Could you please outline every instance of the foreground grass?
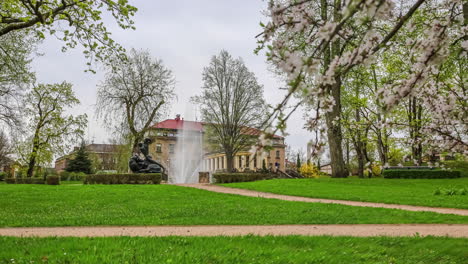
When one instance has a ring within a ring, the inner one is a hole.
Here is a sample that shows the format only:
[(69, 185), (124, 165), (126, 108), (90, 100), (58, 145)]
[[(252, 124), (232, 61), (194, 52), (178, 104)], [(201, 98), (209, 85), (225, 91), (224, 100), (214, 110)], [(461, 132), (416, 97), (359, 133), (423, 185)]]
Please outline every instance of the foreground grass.
[(209, 225), (286, 224), (318, 224), (401, 223), (468, 223), (468, 216), (447, 215), (428, 212), (413, 212), (400, 210), (377, 208), (355, 207), (342, 205), (293, 202), (215, 193), (202, 190), (169, 185), (64, 185), (60, 186), (38, 185), (0, 185), (0, 227), (37, 226), (83, 226), (106, 225)]
[(23, 238), (1, 237), (0, 263), (107, 263), (465, 263), (468, 258), (468, 239), (441, 238), (427, 237), (422, 238), (418, 237), (391, 238), (387, 237), (364, 238), (342, 237), (304, 237), (298, 236), (266, 237), (248, 236), (246, 237), (165, 237), (161, 238), (141, 237), (73, 238)]
[(435, 188), (446, 189), (460, 189), (464, 187), (468, 188), (468, 178), (450, 179), (384, 179), (380, 178), (372, 179), (364, 179), (354, 178), (344, 179), (320, 178), (318, 179), (283, 179), (227, 184), (222, 184), (226, 186), (288, 195), (318, 198), (374, 202), (401, 204), (468, 209), (468, 195), (434, 195)]

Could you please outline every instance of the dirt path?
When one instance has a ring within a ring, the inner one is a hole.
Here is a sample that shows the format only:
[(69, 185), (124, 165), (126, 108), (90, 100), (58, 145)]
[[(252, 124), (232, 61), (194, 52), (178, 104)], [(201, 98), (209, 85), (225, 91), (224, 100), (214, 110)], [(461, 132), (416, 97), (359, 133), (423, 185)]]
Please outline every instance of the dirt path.
[(340, 200), (325, 199), (317, 198), (313, 198), (276, 194), (256, 191), (243, 189), (225, 187), (216, 185), (206, 184), (180, 184), (177, 186), (182, 186), (195, 188), (215, 192), (239, 195), (272, 199), (277, 199), (289, 201), (311, 202), (318, 203), (329, 203), (347, 205), (353, 206), (386, 208), (413, 211), (426, 211), (444, 214), (452, 214), (468, 216), (468, 210), (466, 209), (445, 208), (431, 207), (419, 206), (405, 205), (391, 204), (367, 202)]
[(167, 236), (231, 236), (254, 235), (264, 236), (267, 235), (297, 235), (316, 236), (321, 235), (344, 236), (356, 236), (360, 237), (375, 236), (412, 236), (416, 235), (425, 236), (432, 235), (430, 236), (468, 237), (468, 225), (426, 224), (416, 224), (388, 225), (363, 224), (361, 225), (277, 225), (257, 226), (253, 225), (243, 226), (128, 226), (124, 227), (118, 226), (112, 227), (108, 226), (102, 227), (48, 227), (26, 228), (0, 228), (0, 236), (33, 237), (61, 236), (80, 237), (134, 236), (154, 236), (158, 237)]

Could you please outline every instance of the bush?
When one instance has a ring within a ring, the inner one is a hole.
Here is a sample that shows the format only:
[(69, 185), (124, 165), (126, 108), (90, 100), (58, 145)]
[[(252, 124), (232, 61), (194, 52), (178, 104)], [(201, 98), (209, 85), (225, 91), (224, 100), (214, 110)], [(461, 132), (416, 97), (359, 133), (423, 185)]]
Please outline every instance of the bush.
[(52, 176), (47, 176), (46, 181), (47, 184), (50, 185), (60, 185), (60, 178), (59, 176), (55, 176), (51, 175)]
[(310, 163), (305, 163), (307, 164), (304, 164), (300, 167), (299, 172), (302, 175), (306, 178), (319, 178), (320, 176), (320, 172), (317, 167)]
[(87, 174), (86, 174), (82, 172), (73, 172), (63, 171), (59, 174), (62, 181), (83, 181), (86, 177)]
[(39, 178), (35, 177), (37, 178), (6, 178), (5, 180), (7, 184), (44, 184), (44, 182), (43, 178)]
[(5, 178), (5, 182), (8, 184), (15, 184), (16, 183), (16, 179), (14, 178)]
[(132, 174), (97, 174), (87, 175), (84, 179), (84, 184), (160, 184), (161, 180), (161, 174), (157, 173), (150, 173), (146, 174), (142, 173), (136, 173)]
[(460, 178), (460, 171), (438, 170), (415, 169), (401, 169), (395, 170), (383, 170), (383, 177), (389, 179), (398, 178), (421, 179), (435, 179), (456, 178)]
[(445, 161), (440, 163), (444, 164), (447, 168), (451, 168), (453, 170), (459, 170), (461, 174), (461, 177), (468, 177), (468, 161), (463, 161), (463, 160), (461, 161)]
[(245, 182), (261, 180), (270, 179), (274, 178), (275, 177), (271, 174), (265, 173), (216, 173), (212, 175), (216, 183), (228, 183), (241, 182)]
[(7, 173), (5, 172), (0, 172), (0, 181), (3, 181), (6, 177), (7, 179)]

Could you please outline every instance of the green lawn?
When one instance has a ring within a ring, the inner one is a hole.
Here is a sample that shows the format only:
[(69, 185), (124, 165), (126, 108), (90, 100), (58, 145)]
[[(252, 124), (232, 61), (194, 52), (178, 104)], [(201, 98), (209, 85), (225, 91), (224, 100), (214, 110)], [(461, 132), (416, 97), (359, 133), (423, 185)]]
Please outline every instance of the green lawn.
[(351, 178), (347, 179), (319, 178), (321, 179), (281, 179), (239, 183), (223, 184), (224, 186), (248, 189), (266, 192), (306, 197), (375, 202), (441, 207), (460, 208), (468, 209), (468, 195), (434, 195), (434, 191), (438, 188), (445, 189), (453, 189), (458, 190), (462, 188), (468, 188), (468, 178), (450, 179), (384, 179), (380, 178), (368, 179)]
[(390, 209), (357, 207), (329, 204), (293, 202), (215, 193), (201, 190), (170, 185), (62, 185), (58, 186), (40, 185), (0, 185), (0, 227), (29, 226), (81, 226), (104, 225), (193, 225), (293, 224), (336, 224), (381, 223), (468, 223), (468, 216), (447, 215), (428, 212), (413, 212)]
[(298, 236), (266, 237), (248, 236), (246, 237), (165, 237), (161, 238), (141, 237), (73, 238), (22, 238), (0, 237), (0, 263), (84, 263), (88, 264), (97, 263), (230, 263), (357, 263), (465, 263), (468, 258), (468, 239), (422, 237), (414, 237), (392, 238), (386, 237), (364, 238), (342, 237), (304, 237)]

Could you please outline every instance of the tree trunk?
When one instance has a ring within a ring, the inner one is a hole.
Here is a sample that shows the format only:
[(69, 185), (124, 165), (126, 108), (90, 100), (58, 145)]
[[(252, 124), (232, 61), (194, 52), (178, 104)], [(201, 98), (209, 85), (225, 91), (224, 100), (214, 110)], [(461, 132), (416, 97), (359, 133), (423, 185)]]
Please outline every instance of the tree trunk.
[(39, 126), (41, 125), (40, 123), (36, 129), (33, 139), (33, 143), (31, 155), (29, 159), (28, 165), (27, 176), (29, 178), (33, 177), (34, 169), (36, 162), (37, 154), (39, 150)]
[(226, 159), (227, 165), (226, 167), (228, 172), (233, 172), (234, 166), (234, 155), (231, 153), (226, 152)]
[[(343, 157), (342, 142), (342, 136), (340, 120), (341, 110), (341, 79), (338, 75), (335, 79), (335, 84), (326, 86), (326, 89), (332, 96), (335, 101), (335, 105), (333, 106), (332, 111), (325, 114), (327, 126), (327, 134), (330, 153), (332, 172), (332, 177), (336, 178), (347, 177), (347, 173)], [(326, 47), (323, 53), (324, 55), (323, 59), (325, 72), (328, 68), (332, 57), (340, 52), (340, 44), (339, 40), (334, 40), (332, 47)], [(334, 4), (333, 21), (340, 21), (341, 2), (340, 0), (335, 0)], [(324, 21), (328, 21), (328, 0), (321, 0), (321, 17)]]
[(332, 171), (332, 178), (340, 178), (347, 177), (347, 173), (343, 157), (342, 142), (342, 134), (340, 121), (341, 107), (340, 99), (341, 89), (341, 79), (338, 77), (335, 84), (330, 87), (332, 95), (335, 101), (335, 105), (333, 106), (332, 111), (326, 113), (326, 121), (328, 129), (327, 131), (328, 141), (330, 152), (331, 163)]

